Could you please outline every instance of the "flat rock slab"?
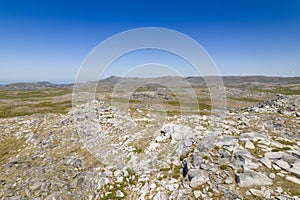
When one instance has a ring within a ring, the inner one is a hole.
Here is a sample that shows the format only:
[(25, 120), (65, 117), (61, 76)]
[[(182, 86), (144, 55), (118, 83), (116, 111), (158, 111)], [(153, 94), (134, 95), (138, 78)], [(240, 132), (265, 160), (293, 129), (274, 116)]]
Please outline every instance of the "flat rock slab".
[(272, 185), (273, 181), (267, 175), (260, 173), (259, 173), (252, 171), (247, 171), (243, 173), (237, 173), (236, 176), (236, 181), (240, 187), (250, 187), (257, 186)]
[(259, 162), (260, 162), (268, 168), (271, 169), (272, 168), (272, 164), (270, 160), (267, 158), (265, 157), (259, 160)]
[(286, 179), (292, 182), (300, 185), (300, 179), (295, 177), (289, 176), (287, 176)]

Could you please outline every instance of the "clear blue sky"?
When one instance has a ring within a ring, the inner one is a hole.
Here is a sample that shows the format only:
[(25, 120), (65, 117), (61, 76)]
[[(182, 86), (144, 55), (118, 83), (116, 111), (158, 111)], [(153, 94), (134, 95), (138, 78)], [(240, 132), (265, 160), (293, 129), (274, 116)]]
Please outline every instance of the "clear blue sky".
[[(139, 0), (121, 1), (106, 0), (100, 1), (76, 1), (42, 0), (36, 1), (0, 0), (0, 83), (11, 81), (47, 81), (58, 82), (73, 81), (80, 66), (87, 54), (100, 42), (117, 33), (133, 28), (151, 26), (170, 28), (184, 33), (198, 41), (209, 53), (217, 65), (222, 75), (267, 75), (300, 76), (300, 0), (272, 0), (206, 1), (164, 1), (152, 0), (143, 1)], [(120, 69), (111, 70), (111, 75), (120, 75)], [(193, 75), (193, 71), (187, 71), (186, 75)]]

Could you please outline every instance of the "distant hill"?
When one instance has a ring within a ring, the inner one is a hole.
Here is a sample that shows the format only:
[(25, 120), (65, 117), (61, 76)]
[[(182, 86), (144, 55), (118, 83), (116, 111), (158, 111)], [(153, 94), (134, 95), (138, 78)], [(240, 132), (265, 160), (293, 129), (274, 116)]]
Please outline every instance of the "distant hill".
[(4, 89), (13, 90), (35, 90), (44, 89), (57, 88), (61, 88), (69, 86), (71, 86), (74, 84), (55, 84), (48, 82), (38, 82), (34, 83), (18, 82), (20, 83), (15, 83), (11, 84), (1, 85), (0, 88)]

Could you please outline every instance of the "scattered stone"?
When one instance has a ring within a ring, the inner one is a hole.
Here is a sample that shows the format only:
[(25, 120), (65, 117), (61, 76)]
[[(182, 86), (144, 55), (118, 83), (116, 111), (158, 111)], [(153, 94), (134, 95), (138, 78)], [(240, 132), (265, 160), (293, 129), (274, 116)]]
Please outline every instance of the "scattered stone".
[(168, 194), (167, 196), (166, 192), (162, 192), (160, 191), (154, 196), (153, 200), (167, 200), (168, 198)]
[(281, 159), (283, 156), (284, 155), (280, 152), (267, 152), (266, 154), (265, 152), (265, 157), (269, 159)]
[(193, 143), (192, 142), (190, 139), (186, 139), (184, 140), (184, 144), (187, 148), (188, 147), (192, 146)]
[(277, 176), (273, 173), (270, 173), (269, 176), (272, 180), (273, 179)]
[(267, 168), (271, 169), (272, 168), (272, 164), (270, 160), (267, 158), (265, 157), (259, 160), (259, 162), (260, 162), (266, 166)]
[(278, 165), (272, 164), (272, 167), (277, 171), (281, 169)]
[(251, 189), (249, 190), (252, 195), (263, 198), (264, 196), (265, 198), (265, 193), (263, 191), (255, 189)]
[(194, 196), (197, 200), (201, 195), (201, 191), (199, 190), (194, 190), (193, 194), (194, 192)]
[(275, 192), (280, 193), (284, 192), (283, 191), (281, 187), (277, 187), (275, 190)]
[(157, 136), (156, 139), (157, 142), (163, 142), (164, 140), (165, 139), (161, 136)]
[(251, 141), (247, 141), (245, 145), (245, 148), (250, 149), (255, 149), (255, 147), (253, 143)]
[(233, 182), (233, 178), (230, 176), (226, 178), (225, 181), (226, 184), (232, 184)]
[(121, 198), (125, 196), (123, 192), (119, 190), (117, 190), (116, 193), (116, 197), (120, 197)]
[(290, 165), (286, 162), (282, 160), (276, 160), (275, 163), (276, 165), (285, 170), (288, 170), (290, 167)]
[[(24, 145), (11, 152), (13, 156), (2, 167), (0, 185), (0, 199), (20, 199), (25, 198), (37, 200), (42, 199), (78, 199), (100, 199), (109, 198), (112, 194), (117, 198), (128, 199), (132, 198), (164, 200), (171, 199), (236, 199), (253, 198), (249, 194), (262, 199), (292, 199), (284, 184), (288, 181), (300, 185), (300, 138), (295, 115), (299, 111), (300, 99), (296, 94), (292, 96), (279, 96), (273, 101), (264, 102), (247, 110), (234, 110), (226, 111), (226, 119), (222, 119), (218, 116), (205, 116), (205, 121), (202, 116), (195, 115), (167, 117), (168, 123), (164, 125), (160, 133), (156, 130), (154, 138), (150, 137), (153, 132), (148, 130), (148, 123), (152, 120), (150, 115), (143, 111), (137, 110), (138, 117), (134, 116), (132, 120), (124, 113), (115, 108), (101, 104), (97, 100), (85, 103), (80, 107), (66, 114), (60, 114), (38, 115), (0, 119), (0, 135), (19, 138), (25, 141)], [(157, 91), (149, 93), (139, 93), (134, 95), (140, 97), (155, 98)], [(90, 142), (84, 147), (79, 141), (86, 139)], [(126, 194), (119, 188), (124, 182), (126, 186)], [(93, 147), (96, 153), (91, 151), (87, 154), (89, 144)], [(278, 181), (273, 187), (272, 183), (282, 177), (286, 182)], [(85, 111), (94, 109), (96, 117)], [(81, 121), (84, 126), (78, 128), (74, 125)], [(284, 114), (271, 116), (279, 110)], [(102, 159), (90, 159), (90, 154)], [(124, 165), (118, 163), (119, 160), (126, 161)], [(139, 123), (143, 123), (142, 130), (139, 129)], [(240, 144), (245, 141), (245, 148)], [(261, 133), (253, 131), (260, 129)], [(108, 141), (104, 140), (103, 136), (107, 137)], [(255, 98), (249, 94), (248, 98)], [(108, 191), (115, 191), (114, 195)], [(231, 177), (234, 172), (236, 177)]]

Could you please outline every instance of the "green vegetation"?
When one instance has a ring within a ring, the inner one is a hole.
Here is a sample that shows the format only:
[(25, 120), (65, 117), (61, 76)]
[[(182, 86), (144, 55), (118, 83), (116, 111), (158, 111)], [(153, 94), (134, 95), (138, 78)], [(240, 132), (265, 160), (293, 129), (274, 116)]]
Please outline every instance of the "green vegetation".
[(290, 150), (290, 147), (281, 147), (283, 148), (276, 147), (278, 148), (274, 148), (273, 147), (272, 152), (278, 152), (283, 151)]
[(218, 146), (214, 146), (214, 149), (217, 151), (219, 151), (220, 147)]
[[(102, 191), (97, 191), (102, 193), (105, 195), (102, 197), (100, 197), (100, 200), (107, 200), (122, 199), (126, 198), (127, 194), (126, 189), (128, 189), (128, 186), (131, 185), (131, 186), (136, 184), (138, 180), (138, 176), (136, 174), (135, 170), (131, 169), (132, 168), (127, 168), (128, 174), (130, 174), (126, 177), (123, 177), (123, 181), (121, 182), (115, 183), (112, 185), (108, 185), (104, 187)], [(117, 197), (116, 194), (119, 189), (124, 195), (124, 197)], [(103, 192), (104, 191), (106, 192)]]
[(233, 97), (229, 99), (245, 102), (254, 103), (262, 102), (260, 100), (252, 98), (242, 97), (237, 98)]
[(118, 197), (117, 198), (116, 193), (119, 189), (124, 195), (125, 196), (127, 195), (125, 191), (125, 187), (128, 186), (128, 183), (124, 182), (120, 182), (122, 183), (118, 183), (113, 186), (113, 188), (109, 188), (105, 191), (107, 191), (105, 195), (106, 196), (101, 197), (100, 200), (115, 200), (124, 199), (124, 197)]
[(181, 172), (182, 167), (180, 165), (178, 166), (171, 164), (170, 167), (165, 168), (161, 168), (160, 171), (164, 173), (163, 179), (164, 178), (171, 178), (180, 179), (178, 178), (182, 177), (182, 170)]
[(31, 91), (22, 91), (16, 90), (18, 91), (4, 90), (5, 89), (0, 90), (0, 99), (23, 99), (23, 100), (35, 98), (40, 98), (55, 97), (60, 96), (71, 93), (73, 91), (70, 89), (63, 88), (61, 89), (43, 89)]
[(225, 170), (229, 167), (228, 166), (227, 164), (222, 164), (220, 167), (220, 169)]
[(9, 117), (22, 116), (34, 114), (39, 113), (66, 113), (70, 109), (72, 105), (71, 101), (66, 101), (62, 102), (44, 102), (33, 104), (32, 102), (31, 104), (27, 103), (18, 105), (9, 105), (0, 107), (0, 118)]
[(258, 92), (263, 92), (274, 93), (278, 93), (286, 95), (300, 95), (300, 90), (294, 90), (289, 87), (275, 86), (277, 87), (274, 87), (270, 89), (262, 89), (259, 87), (253, 87), (252, 90), (254, 90)]
[(297, 144), (294, 142), (292, 142), (284, 140), (276, 140), (276, 139), (274, 140), (284, 145), (289, 145), (292, 146)]
[(7, 163), (9, 158), (14, 157), (14, 156), (17, 152), (19, 149), (23, 149), (25, 144), (24, 140), (18, 139), (14, 137), (9, 136), (5, 136), (1, 138), (0, 143), (0, 166), (1, 166), (6, 163)]
[(206, 110), (204, 109), (208, 110), (211, 110), (212, 106), (208, 104), (201, 102), (198, 103), (199, 107), (199, 110)]
[(202, 158), (206, 160), (208, 160), (210, 158), (206, 155), (205, 154)]
[(143, 153), (144, 151), (144, 149), (138, 146), (137, 148), (136, 146), (134, 152), (137, 153)]
[[(73, 90), (66, 88), (55, 88), (53, 89), (43, 89), (31, 91), (12, 90), (0, 89), (0, 102), (1, 100), (0, 109), (0, 118), (20, 116), (29, 115), (37, 113), (66, 113), (71, 107), (71, 101), (70, 97), (62, 97), (63, 95), (70, 94)], [(61, 98), (58, 100), (54, 99)]]
[(175, 106), (180, 106), (180, 102), (178, 101), (172, 100), (174, 101), (170, 101), (166, 102), (170, 105)]

